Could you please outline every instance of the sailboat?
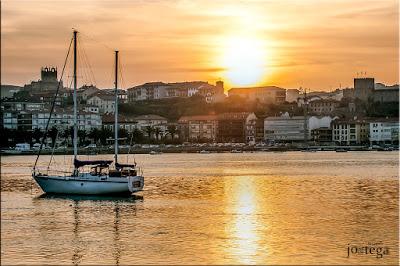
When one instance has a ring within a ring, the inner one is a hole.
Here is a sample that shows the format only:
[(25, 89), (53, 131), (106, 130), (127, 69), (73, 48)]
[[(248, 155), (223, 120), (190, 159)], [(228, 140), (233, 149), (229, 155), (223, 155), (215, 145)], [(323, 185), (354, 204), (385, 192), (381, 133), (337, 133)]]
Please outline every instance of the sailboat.
[[(115, 51), (115, 108), (114, 141), (115, 145), (114, 162), (114, 168), (110, 167), (114, 160), (78, 160), (77, 133), (78, 129), (77, 124), (77, 36), (78, 32), (74, 29), (73, 33), (74, 55), (74, 70), (73, 74), (74, 88), (73, 94), (74, 110), (74, 136), (73, 140), (74, 152), (74, 168), (71, 174), (59, 175), (54, 175), (40, 172), (36, 167), (40, 153), (45, 137), (43, 138), (33, 170), (32, 175), (34, 179), (44, 192), (48, 193), (63, 194), (97, 195), (110, 194), (129, 194), (143, 190), (144, 184), (144, 176), (138, 174), (138, 169), (135, 164), (123, 164), (118, 162), (118, 67), (118, 51)], [(91, 166), (91, 172), (83, 171), (83, 166)], [(47, 133), (48, 126), (54, 106), (53, 104), (49, 119), (46, 128)]]

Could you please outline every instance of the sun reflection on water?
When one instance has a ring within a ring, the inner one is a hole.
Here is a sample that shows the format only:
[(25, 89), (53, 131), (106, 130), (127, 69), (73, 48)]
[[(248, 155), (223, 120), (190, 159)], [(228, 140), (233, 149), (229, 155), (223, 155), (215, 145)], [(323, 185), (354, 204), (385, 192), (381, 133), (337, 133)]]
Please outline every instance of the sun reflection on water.
[(232, 256), (237, 263), (246, 264), (250, 264), (255, 263), (260, 249), (260, 234), (259, 236), (260, 225), (257, 220), (257, 214), (256, 187), (251, 178), (244, 178), (240, 177), (229, 183), (230, 185), (227, 190), (226, 196), (228, 197), (227, 202), (227, 210), (231, 213), (233, 218), (227, 225), (227, 231), (230, 240), (228, 252), (231, 257)]

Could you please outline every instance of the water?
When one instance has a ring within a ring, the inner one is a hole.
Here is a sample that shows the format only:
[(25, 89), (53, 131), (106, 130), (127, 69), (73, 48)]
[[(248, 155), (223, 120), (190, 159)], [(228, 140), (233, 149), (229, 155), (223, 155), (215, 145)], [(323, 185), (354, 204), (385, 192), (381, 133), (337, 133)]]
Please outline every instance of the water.
[[(145, 175), (145, 190), (134, 197), (123, 198), (97, 197), (55, 197), (43, 196), (41, 190), (34, 183), (31, 190), (31, 167), (34, 161), (34, 156), (1, 157), (1, 256), (2, 264), (217, 264), (398, 264), (398, 154), (394, 152), (350, 152), (346, 153), (324, 152), (311, 153), (297, 152), (284, 153), (192, 154), (137, 155), (136, 160), (143, 166)], [(363, 246), (378, 242), (380, 246), (389, 247), (389, 254), (379, 258), (375, 255), (353, 254), (348, 258), (347, 248), (349, 244)], [(57, 165), (68, 166), (71, 162), (71, 157), (55, 156)], [(40, 163), (45, 167), (49, 157), (43, 156)], [(113, 158), (107, 155), (97, 158)]]

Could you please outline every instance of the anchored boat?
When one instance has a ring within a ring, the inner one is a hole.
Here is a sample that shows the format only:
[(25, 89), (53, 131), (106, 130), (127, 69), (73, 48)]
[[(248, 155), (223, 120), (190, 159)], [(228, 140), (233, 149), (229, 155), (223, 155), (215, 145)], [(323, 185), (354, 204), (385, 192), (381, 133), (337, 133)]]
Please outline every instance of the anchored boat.
[[(51, 117), (58, 92), (60, 83), (57, 90), (46, 126), (46, 130), (37, 156), (32, 175), (34, 179), (45, 193), (67, 194), (93, 195), (114, 194), (129, 194), (143, 190), (144, 184), (144, 177), (138, 173), (141, 170), (135, 164), (126, 164), (118, 163), (118, 51), (115, 51), (115, 106), (114, 143), (115, 149), (114, 160), (78, 160), (77, 134), (78, 130), (77, 119), (77, 38), (78, 31), (74, 30), (72, 39), (74, 46), (74, 70), (73, 74), (74, 88), (73, 96), (74, 108), (74, 126), (73, 124), (74, 134), (73, 142), (74, 150), (74, 168), (72, 173), (63, 173), (63, 175), (54, 175), (49, 172), (41, 172), (37, 167), (37, 163), (46, 138)], [(90, 173), (83, 170), (84, 166), (91, 166)]]

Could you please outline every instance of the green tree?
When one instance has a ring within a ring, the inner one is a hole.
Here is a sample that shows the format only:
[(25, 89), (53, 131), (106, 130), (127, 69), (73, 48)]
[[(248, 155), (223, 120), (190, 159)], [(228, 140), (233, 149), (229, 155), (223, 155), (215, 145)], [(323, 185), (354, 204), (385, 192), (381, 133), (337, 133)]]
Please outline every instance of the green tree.
[(78, 133), (79, 145), (82, 145), (80, 146), (84, 145), (86, 140), (87, 134), (85, 130), (78, 130)]
[(143, 141), (143, 132), (138, 129), (135, 128), (130, 134), (130, 138), (132, 143), (130, 144), (137, 143), (142, 143)]
[(41, 138), (43, 137), (43, 133), (39, 128), (35, 128), (32, 133), (32, 136), (36, 143), (39, 143)]
[(93, 140), (94, 143), (97, 143), (99, 140), (101, 136), (100, 130), (96, 128), (92, 128), (88, 135), (89, 138)]
[(161, 129), (158, 127), (157, 126), (154, 130), (154, 134), (155, 134), (157, 142), (159, 139), (159, 137), (161, 133)]
[(149, 140), (151, 140), (152, 135), (154, 131), (154, 128), (151, 126), (146, 126), (145, 129), (145, 133), (146, 131)]
[(48, 135), (51, 139), (52, 143), (52, 147), (56, 146), (55, 145), (58, 134), (58, 129), (54, 126), (48, 131)]
[(176, 125), (168, 125), (167, 128), (168, 134), (170, 134), (172, 138), (173, 139), (174, 139), (176, 132), (177, 134), (177, 129)]
[(107, 143), (107, 139), (112, 137), (113, 136), (113, 132), (109, 129), (104, 127), (100, 130), (100, 141), (102, 145), (106, 145)]

